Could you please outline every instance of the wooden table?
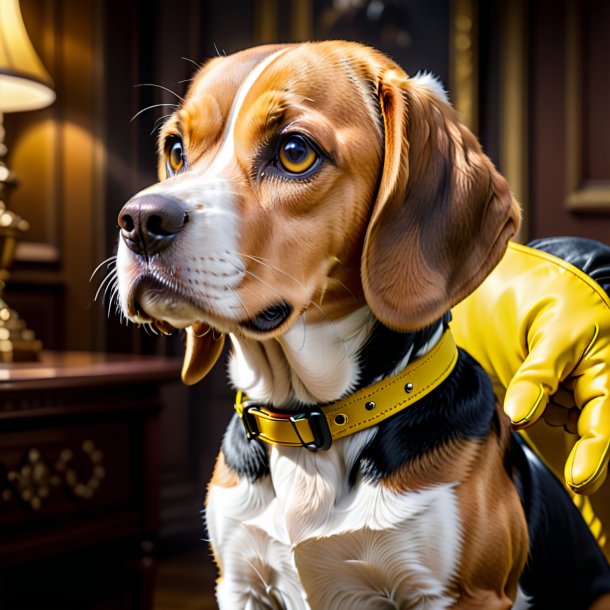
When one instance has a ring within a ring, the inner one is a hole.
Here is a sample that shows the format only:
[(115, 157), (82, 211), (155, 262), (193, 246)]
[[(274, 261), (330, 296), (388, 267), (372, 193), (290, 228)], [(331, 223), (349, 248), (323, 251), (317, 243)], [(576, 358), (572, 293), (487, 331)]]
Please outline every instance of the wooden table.
[(7, 610), (151, 609), (154, 571), (154, 536), (158, 526), (159, 499), (158, 424), (161, 385), (179, 378), (179, 361), (165, 358), (76, 353), (43, 353), (40, 362), (0, 365), (0, 609)]

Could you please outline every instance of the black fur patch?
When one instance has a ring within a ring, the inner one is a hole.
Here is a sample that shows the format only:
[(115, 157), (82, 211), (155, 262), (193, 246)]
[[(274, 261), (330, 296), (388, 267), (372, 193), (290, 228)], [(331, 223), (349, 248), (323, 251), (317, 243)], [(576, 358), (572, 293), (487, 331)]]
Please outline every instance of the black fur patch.
[(350, 483), (354, 484), (359, 474), (369, 480), (376, 480), (389, 475), (404, 464), (454, 439), (484, 439), (496, 422), (496, 401), (490, 380), (479, 364), (463, 350), (459, 350), (459, 358), (454, 370), (444, 383), (413, 405), (381, 423), (375, 437), (363, 451), (350, 476)]
[(244, 477), (253, 482), (269, 474), (269, 466), (267, 453), (262, 442), (256, 439), (248, 440), (239, 415), (235, 413), (228, 425), (222, 443), (222, 449), (227, 466), (236, 471), (239, 477)]
[(589, 529), (563, 486), (527, 445), (521, 436), (514, 433), (512, 443), (512, 459), (527, 518), (530, 540), (530, 550), (526, 566), (520, 580), (520, 586), (533, 601), (532, 610), (544, 610), (552, 608), (564, 608), (572, 610), (587, 610), (598, 596), (610, 593), (610, 567)]
[(411, 348), (413, 348), (412, 353), (416, 353), (424, 345), (429, 341), (440, 324), (446, 329), (451, 319), (451, 315), (448, 311), (440, 320), (425, 328), (414, 333), (402, 333), (393, 331), (384, 326), (380, 322), (376, 323), (369, 338), (361, 350), (359, 360), (361, 367), (360, 381), (357, 390), (370, 385), (376, 380), (387, 375), (395, 369)]

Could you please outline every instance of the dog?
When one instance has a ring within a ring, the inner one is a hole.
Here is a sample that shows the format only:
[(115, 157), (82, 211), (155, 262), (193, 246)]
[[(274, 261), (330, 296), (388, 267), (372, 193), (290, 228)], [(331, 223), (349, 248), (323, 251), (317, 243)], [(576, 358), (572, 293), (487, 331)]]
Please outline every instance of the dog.
[[(472, 292), (497, 264), (520, 223), (520, 212), (506, 182), (452, 108), (440, 83), (427, 72), (411, 77), (382, 53), (355, 43), (328, 41), (288, 45), (266, 45), (208, 61), (197, 73), (182, 104), (164, 124), (159, 141), (159, 182), (137, 194), (121, 208), (117, 263), (120, 306), (130, 320), (162, 330), (187, 329), (183, 379), (191, 385), (204, 377), (220, 357), (227, 335), (232, 345), (228, 371), (238, 396), (207, 493), (206, 522), (219, 572), (217, 599), (221, 609), (476, 608), (576, 607), (550, 570), (531, 560), (546, 543), (529, 522), (546, 498), (560, 511), (574, 510), (569, 500), (552, 500), (562, 493), (527, 447), (515, 438), (482, 368), (452, 341), (450, 308)], [(518, 585), (528, 570), (559, 593), (559, 605), (549, 605)]]

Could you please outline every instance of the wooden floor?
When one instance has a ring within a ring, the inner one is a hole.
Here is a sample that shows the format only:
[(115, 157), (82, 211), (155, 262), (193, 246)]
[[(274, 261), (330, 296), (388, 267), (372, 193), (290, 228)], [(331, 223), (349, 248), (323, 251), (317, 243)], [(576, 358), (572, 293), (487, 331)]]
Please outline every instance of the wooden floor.
[(216, 610), (217, 606), (214, 597), (214, 582), (217, 575), (206, 544), (200, 549), (165, 559), (159, 561), (155, 592), (155, 610)]

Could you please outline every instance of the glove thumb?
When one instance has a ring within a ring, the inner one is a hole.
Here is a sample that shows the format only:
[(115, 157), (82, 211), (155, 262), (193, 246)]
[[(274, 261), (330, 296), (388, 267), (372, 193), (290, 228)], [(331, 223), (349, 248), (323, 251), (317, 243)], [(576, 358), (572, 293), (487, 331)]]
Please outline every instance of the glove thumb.
[(538, 382), (534, 382), (524, 378), (517, 373), (507, 388), (504, 403), (504, 410), (511, 420), (512, 423), (515, 428), (524, 428), (530, 426), (538, 420), (544, 411), (548, 403), (548, 395), (543, 385)]

